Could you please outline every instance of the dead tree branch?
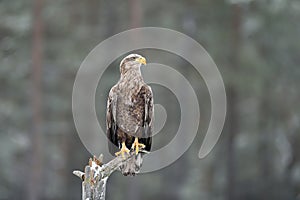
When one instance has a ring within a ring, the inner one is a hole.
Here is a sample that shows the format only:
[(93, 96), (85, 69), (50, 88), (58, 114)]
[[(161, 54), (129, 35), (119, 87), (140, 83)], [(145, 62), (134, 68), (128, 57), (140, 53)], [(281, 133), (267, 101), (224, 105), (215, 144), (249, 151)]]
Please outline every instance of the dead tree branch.
[[(123, 158), (122, 156), (119, 156), (115, 158), (109, 162), (105, 164), (103, 164), (103, 157), (102, 153), (98, 158), (95, 155), (94, 157), (89, 159), (89, 162), (87, 166), (85, 166), (84, 172), (77, 170), (73, 171), (73, 174), (80, 178), (83, 182), (82, 183), (82, 200), (105, 200), (106, 183), (108, 178), (114, 171), (119, 170), (120, 166), (124, 164), (127, 160), (135, 156), (135, 152), (131, 152)], [(148, 152), (142, 151), (139, 153), (146, 153)]]

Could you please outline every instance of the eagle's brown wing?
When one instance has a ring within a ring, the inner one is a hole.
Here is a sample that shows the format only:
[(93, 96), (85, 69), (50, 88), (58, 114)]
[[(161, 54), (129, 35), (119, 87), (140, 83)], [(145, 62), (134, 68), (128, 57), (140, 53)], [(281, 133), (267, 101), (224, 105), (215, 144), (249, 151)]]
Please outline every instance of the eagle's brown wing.
[(117, 94), (116, 93), (114, 90), (114, 88), (112, 88), (109, 93), (108, 99), (107, 102), (106, 121), (106, 132), (108, 140), (108, 145), (109, 151), (113, 156), (117, 149), (118, 145), (119, 145), (117, 133), (116, 113)]
[(154, 113), (153, 98), (153, 94), (150, 86), (146, 85), (142, 86), (142, 87), (140, 92), (143, 94), (144, 98), (145, 105), (144, 108), (144, 125), (143, 123), (144, 133), (143, 138), (140, 139), (140, 142), (146, 146), (145, 149), (145, 150), (150, 151), (151, 149), (152, 140), (153, 122)]

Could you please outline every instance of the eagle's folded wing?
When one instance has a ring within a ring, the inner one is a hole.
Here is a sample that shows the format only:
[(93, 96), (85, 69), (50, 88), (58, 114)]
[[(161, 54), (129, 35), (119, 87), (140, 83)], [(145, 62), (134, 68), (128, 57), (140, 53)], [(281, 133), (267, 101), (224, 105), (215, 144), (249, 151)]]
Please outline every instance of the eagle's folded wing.
[(116, 151), (117, 151), (118, 143), (117, 131), (116, 116), (116, 95), (113, 90), (113, 88), (112, 88), (109, 93), (108, 99), (107, 102), (106, 121), (106, 135), (107, 133), (109, 151), (113, 156)]
[(145, 91), (144, 95), (145, 101), (145, 110), (144, 129), (144, 134), (145, 132), (144, 138), (141, 139), (141, 143), (142, 143), (146, 146), (145, 149), (145, 150), (149, 151), (151, 150), (152, 138), (153, 125), (154, 111), (153, 98), (153, 94), (150, 86), (146, 85), (144, 85), (142, 89), (146, 90)]

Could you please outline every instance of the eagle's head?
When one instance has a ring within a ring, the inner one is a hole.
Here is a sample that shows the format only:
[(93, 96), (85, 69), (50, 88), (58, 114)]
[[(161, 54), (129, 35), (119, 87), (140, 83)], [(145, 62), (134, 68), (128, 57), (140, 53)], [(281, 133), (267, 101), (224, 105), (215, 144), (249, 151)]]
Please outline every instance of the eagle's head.
[(125, 74), (127, 71), (132, 70), (136, 71), (140, 71), (141, 64), (146, 65), (146, 59), (140, 55), (136, 54), (130, 54), (123, 59), (120, 64), (120, 70), (121, 74)]

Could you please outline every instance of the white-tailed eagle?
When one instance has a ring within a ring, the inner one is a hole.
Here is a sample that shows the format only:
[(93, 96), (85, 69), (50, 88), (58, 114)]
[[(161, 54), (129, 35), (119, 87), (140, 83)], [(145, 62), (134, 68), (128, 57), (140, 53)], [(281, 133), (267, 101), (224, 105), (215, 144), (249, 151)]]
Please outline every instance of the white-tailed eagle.
[(107, 104), (106, 122), (109, 151), (117, 156), (121, 155), (124, 157), (125, 154), (130, 152), (130, 149), (135, 150), (136, 155), (126, 161), (126, 163), (120, 168), (123, 175), (134, 175), (139, 172), (142, 162), (142, 153), (139, 153), (139, 148), (150, 152), (152, 139), (151, 137), (153, 126), (153, 96), (151, 88), (144, 81), (140, 69), (141, 65), (146, 65), (146, 59), (138, 54), (130, 54), (123, 59), (120, 64), (120, 79), (117, 84), (112, 87), (109, 93)]

